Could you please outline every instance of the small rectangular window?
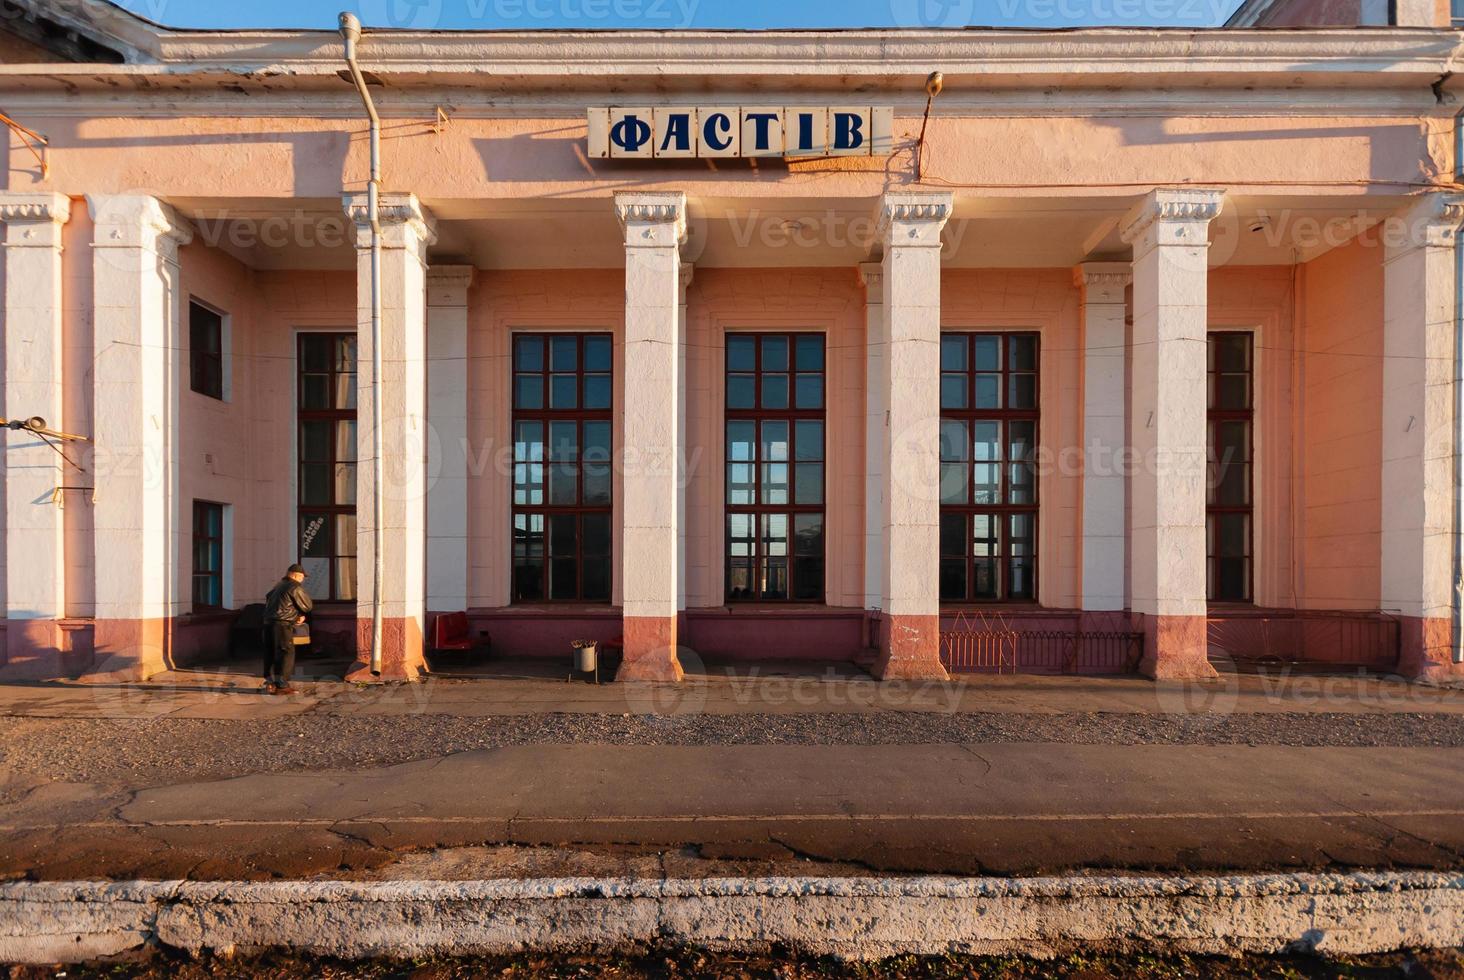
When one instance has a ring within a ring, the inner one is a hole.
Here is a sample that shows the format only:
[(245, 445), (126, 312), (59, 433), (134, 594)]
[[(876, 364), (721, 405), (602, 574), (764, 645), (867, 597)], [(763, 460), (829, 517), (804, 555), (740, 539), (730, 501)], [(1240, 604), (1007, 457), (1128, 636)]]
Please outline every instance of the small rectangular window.
[(223, 315), (195, 301), (189, 304), (190, 362), (190, 386), (192, 391), (220, 400), (224, 399), (224, 320)]
[(1252, 335), (1246, 332), (1211, 332), (1208, 339), (1208, 444), (1207, 515), (1208, 599), (1220, 602), (1252, 602), (1254, 368)]
[(194, 611), (206, 611), (222, 609), (224, 604), (223, 590), (224, 570), (224, 504), (195, 500), (193, 504), (193, 523), (192, 536), (193, 556), (192, 603)]

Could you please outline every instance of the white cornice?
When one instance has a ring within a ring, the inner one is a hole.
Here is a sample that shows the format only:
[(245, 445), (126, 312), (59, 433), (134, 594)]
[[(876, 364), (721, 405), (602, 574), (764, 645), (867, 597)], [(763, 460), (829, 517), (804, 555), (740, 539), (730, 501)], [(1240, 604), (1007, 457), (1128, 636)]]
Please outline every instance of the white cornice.
[[(916, 92), (932, 64), (941, 66), (949, 93), (970, 85), (1112, 84), (1096, 79), (1165, 77), (1173, 85), (1187, 78), (1273, 79), (1296, 87), (1319, 77), (1377, 88), (1402, 83), (1411, 76), (1437, 78), (1450, 70), (1459, 51), (1461, 35), (1453, 31), (1416, 29), (1255, 31), (1229, 30), (1086, 29), (1069, 31), (965, 30), (590, 32), (367, 32), (361, 44), (362, 67), (392, 87), (455, 84), (499, 90), (609, 88), (642, 85), (648, 90), (672, 92), (688, 84), (713, 80), (775, 89), (803, 79), (846, 90), (852, 84)], [(143, 64), (4, 66), (0, 77), (50, 79), (72, 87), (89, 84), (188, 88), (218, 77), (291, 86), (337, 77), (342, 59), (340, 39), (332, 32), (175, 32), (150, 27)]]
[[(1116, 85), (1099, 91), (1048, 87), (1026, 89), (947, 91), (937, 109), (941, 118), (1048, 118), (1052, 117), (1127, 118), (1190, 116), (1259, 118), (1396, 117), (1451, 117), (1461, 106), (1452, 96), (1440, 103), (1423, 82), (1411, 88), (1355, 89), (1120, 88)], [(185, 90), (72, 88), (10, 76), (0, 67), (0, 88), (8, 111), (32, 118), (99, 118), (173, 119), (186, 117), (360, 119), (360, 99), (351, 89), (316, 88), (275, 80), (262, 87), (236, 81)], [(383, 117), (397, 119), (433, 119), (441, 106), (455, 119), (535, 118), (583, 121), (585, 105), (605, 102), (605, 95), (597, 92), (501, 94), (468, 88), (395, 89), (377, 105)], [(919, 116), (924, 104), (924, 94), (892, 93), (881, 98), (900, 117)], [(666, 105), (699, 104), (697, 95), (635, 95), (637, 104)], [(810, 96), (804, 88), (794, 86), (753, 97), (775, 105)]]
[[(1164, 72), (1350, 71), (1399, 72), (1436, 69), (1452, 58), (1460, 40), (1457, 32), (1421, 29), (1253, 31), (1219, 30), (1095, 29), (1062, 31), (972, 30), (720, 31), (367, 32), (361, 44), (362, 67), (371, 72), (467, 72), (485, 77), (546, 74), (675, 76), (714, 74), (914, 75), (922, 79), (932, 63), (941, 65), (947, 80), (972, 75), (1048, 73), (1062, 75), (1075, 71)], [(264, 70), (322, 63), (334, 73), (342, 56), (338, 36), (325, 32), (166, 32), (159, 35), (159, 62)]]

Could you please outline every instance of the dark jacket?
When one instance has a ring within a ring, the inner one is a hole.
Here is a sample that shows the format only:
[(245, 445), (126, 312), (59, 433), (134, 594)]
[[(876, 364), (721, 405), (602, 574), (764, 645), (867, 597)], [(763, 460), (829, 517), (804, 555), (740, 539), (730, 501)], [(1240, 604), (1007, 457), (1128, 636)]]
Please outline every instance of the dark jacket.
[(301, 583), (295, 581), (287, 576), (279, 581), (268, 593), (265, 606), (264, 617), (267, 622), (278, 622), (294, 624), (299, 617), (310, 612), (313, 607), (313, 601)]

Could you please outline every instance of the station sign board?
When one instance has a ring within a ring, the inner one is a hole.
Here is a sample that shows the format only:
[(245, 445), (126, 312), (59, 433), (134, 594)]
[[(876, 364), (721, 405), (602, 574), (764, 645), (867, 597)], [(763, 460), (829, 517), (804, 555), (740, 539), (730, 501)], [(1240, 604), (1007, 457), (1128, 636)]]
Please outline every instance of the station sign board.
[(672, 107), (590, 107), (587, 111), (588, 142), (587, 155), (593, 159), (809, 158), (832, 156), (889, 156), (892, 152), (892, 107), (863, 106), (797, 107), (676, 106)]

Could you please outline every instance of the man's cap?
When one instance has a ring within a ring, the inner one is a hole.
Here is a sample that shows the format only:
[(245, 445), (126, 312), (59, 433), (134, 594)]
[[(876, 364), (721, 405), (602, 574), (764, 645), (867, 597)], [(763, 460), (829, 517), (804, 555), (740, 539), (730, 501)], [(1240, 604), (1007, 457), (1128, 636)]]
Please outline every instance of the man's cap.
[(301, 564), (296, 563), (291, 565), (287, 570), (287, 574), (292, 574), (297, 573), (308, 576), (308, 573)]

